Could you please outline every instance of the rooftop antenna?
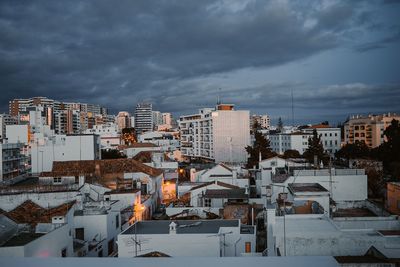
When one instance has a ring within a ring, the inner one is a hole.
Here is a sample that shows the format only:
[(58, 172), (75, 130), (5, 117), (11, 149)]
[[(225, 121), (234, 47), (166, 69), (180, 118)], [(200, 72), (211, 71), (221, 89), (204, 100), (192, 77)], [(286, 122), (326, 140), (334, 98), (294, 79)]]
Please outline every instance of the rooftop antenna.
[(218, 90), (217, 101), (217, 105), (220, 105), (221, 103), (220, 95), (221, 89), (220, 87)]
[(294, 100), (293, 95), (293, 89), (291, 89), (291, 97), (292, 103), (291, 107), (292, 115), (292, 126), (294, 126), (294, 102), (293, 98)]

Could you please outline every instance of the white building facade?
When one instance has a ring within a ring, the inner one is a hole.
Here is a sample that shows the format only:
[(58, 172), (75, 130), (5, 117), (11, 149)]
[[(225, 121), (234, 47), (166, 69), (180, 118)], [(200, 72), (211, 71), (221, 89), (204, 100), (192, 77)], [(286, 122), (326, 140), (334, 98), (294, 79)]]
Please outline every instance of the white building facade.
[(200, 110), (199, 114), (184, 116), (180, 116), (181, 146), (181, 150), (183, 155), (189, 158), (199, 158), (217, 162), (225, 162), (242, 163), (247, 161), (248, 155), (244, 148), (250, 144), (249, 119), (249, 111), (244, 110), (240, 111), (235, 111), (233, 105), (220, 104), (214, 109), (204, 109)]

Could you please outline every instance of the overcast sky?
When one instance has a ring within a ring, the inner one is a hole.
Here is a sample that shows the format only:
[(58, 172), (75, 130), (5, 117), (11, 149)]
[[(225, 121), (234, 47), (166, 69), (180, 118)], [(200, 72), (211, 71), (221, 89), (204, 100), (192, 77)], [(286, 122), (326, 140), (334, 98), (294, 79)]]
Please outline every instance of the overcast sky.
[(156, 109), (177, 115), (194, 113), (200, 108), (214, 105), (219, 93), (223, 102), (235, 103), (238, 109), (250, 109), (252, 113), (268, 113), (274, 119), (282, 115), (285, 124), (291, 123), (291, 90), (294, 96), (295, 122), (300, 123), (327, 120), (333, 123), (344, 120), (349, 114), (366, 113), (400, 112), (400, 1), (291, 1), (241, 0), (203, 1), (174, 0), (156, 1), (145, 0), (105, 1), (43, 1), (1, 0), (0, 5), (0, 111), (7, 112), (9, 99), (42, 96), (64, 101), (78, 101), (104, 105), (114, 113), (120, 110), (132, 111), (138, 101), (151, 101)]

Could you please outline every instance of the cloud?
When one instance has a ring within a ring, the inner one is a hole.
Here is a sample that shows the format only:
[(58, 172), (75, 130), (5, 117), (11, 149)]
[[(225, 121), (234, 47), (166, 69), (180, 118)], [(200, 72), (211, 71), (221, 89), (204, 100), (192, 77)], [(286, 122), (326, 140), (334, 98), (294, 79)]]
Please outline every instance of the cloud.
[[(186, 112), (211, 103), (215, 100), (218, 84), (197, 84), (207, 81), (209, 77), (247, 68), (268, 68), (302, 60), (342, 46), (350, 30), (365, 25), (370, 18), (358, 10), (361, 4), (338, 1), (301, 1), (297, 2), (253, 0), (243, 1), (121, 1), (115, 2), (101, 0), (95, 1), (2, 1), (0, 5), (0, 71), (1, 89), (0, 104), (6, 112), (9, 99), (41, 95), (60, 100), (97, 103), (110, 107), (113, 112), (120, 110), (132, 110), (136, 102), (145, 100), (154, 101), (155, 106), (163, 111)], [(249, 88), (245, 80), (235, 89), (230, 89), (224, 92), (226, 99), (236, 103), (240, 102), (249, 107), (261, 108), (276, 105), (265, 100), (284, 101), (285, 95), (282, 90), (294, 84), (284, 81), (279, 85), (266, 84), (263, 88)], [(313, 97), (321, 93), (317, 87), (304, 88), (304, 94)]]

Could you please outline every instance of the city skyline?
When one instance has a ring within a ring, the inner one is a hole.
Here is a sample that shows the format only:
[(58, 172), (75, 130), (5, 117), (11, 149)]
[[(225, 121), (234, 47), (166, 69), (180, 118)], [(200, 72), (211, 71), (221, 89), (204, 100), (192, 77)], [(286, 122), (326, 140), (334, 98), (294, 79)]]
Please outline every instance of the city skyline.
[(7, 112), (9, 99), (22, 97), (45, 96), (62, 101), (90, 102), (108, 107), (113, 114), (123, 109), (132, 112), (136, 103), (146, 101), (153, 103), (156, 109), (173, 113), (175, 117), (193, 112), (200, 108), (214, 105), (219, 94), (223, 102), (236, 104), (240, 109), (249, 109), (253, 113), (269, 113), (272, 119), (281, 116), (291, 123), (291, 92), (294, 91), (295, 123), (327, 121), (335, 123), (344, 121), (351, 114), (399, 112), (400, 92), (400, 81), (396, 71), (399, 67), (400, 26), (396, 19), (400, 6), (397, 1), (309, 1), (305, 2), (273, 1), (220, 1), (177, 3), (126, 2), (118, 6), (111, 6), (110, 2), (88, 3), (31, 2), (19, 3), (4, 1), (0, 5), (2, 40), (0, 47), (3, 59), (0, 66), (2, 93), (0, 100), (0, 111)]

